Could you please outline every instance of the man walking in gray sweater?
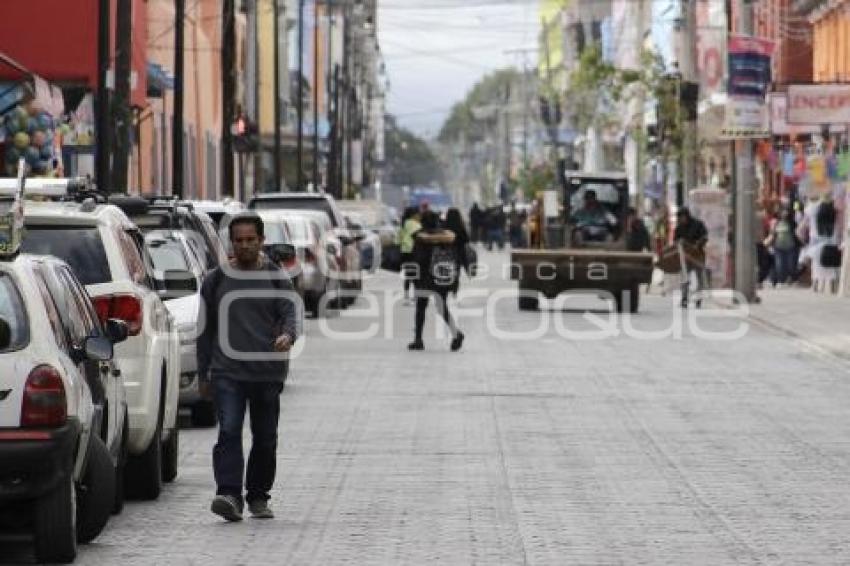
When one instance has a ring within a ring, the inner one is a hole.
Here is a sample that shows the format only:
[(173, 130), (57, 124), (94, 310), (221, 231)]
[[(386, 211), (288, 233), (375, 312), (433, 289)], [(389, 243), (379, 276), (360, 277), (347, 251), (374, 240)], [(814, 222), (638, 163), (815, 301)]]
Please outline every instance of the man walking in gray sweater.
[[(242, 521), (243, 501), (243, 475), (248, 507), (253, 517), (269, 519), (275, 517), (268, 504), (276, 470), (277, 431), (280, 408), (280, 396), (288, 369), (288, 353), (297, 338), (296, 296), (288, 276), (263, 255), (264, 227), (259, 215), (243, 213), (233, 219), (228, 228), (235, 258), (206, 275), (201, 289), (202, 309), (206, 316), (206, 323), (197, 343), (198, 371), (203, 387), (213, 387), (219, 427), (218, 440), (213, 453), (213, 467), (218, 491), (211, 505), (211, 511), (229, 521)], [(245, 474), (242, 434), (246, 408), (250, 411), (252, 445)]]

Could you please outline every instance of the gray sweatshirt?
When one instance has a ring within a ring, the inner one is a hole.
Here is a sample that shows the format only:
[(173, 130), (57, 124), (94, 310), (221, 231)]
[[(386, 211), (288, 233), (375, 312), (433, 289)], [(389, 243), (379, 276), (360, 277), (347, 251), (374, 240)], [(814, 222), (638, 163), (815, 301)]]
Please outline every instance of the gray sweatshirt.
[[(270, 262), (266, 262), (262, 270), (248, 271), (216, 268), (205, 277), (201, 290), (201, 307), (206, 323), (197, 343), (198, 376), (201, 380), (221, 376), (237, 380), (257, 382), (283, 381), (288, 371), (288, 355), (273, 351), (274, 339), (283, 334), (289, 335), (294, 343), (297, 338), (296, 308), (293, 300), (295, 292), (286, 274)], [(236, 297), (240, 293), (265, 292), (263, 297)], [(225, 318), (220, 319), (220, 313), (227, 309)], [(244, 274), (248, 277), (237, 277)]]

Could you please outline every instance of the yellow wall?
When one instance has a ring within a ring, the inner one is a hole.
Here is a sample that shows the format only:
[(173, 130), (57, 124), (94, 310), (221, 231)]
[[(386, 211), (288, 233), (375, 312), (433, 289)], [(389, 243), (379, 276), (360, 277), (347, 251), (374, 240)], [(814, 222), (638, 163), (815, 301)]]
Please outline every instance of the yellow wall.
[(258, 124), (261, 134), (274, 135), (274, 126), (274, 35), (273, 0), (257, 0), (259, 64), (258, 83), (259, 101)]
[(569, 5), (569, 0), (542, 0), (540, 6), (541, 35), (540, 40), (539, 65), (539, 76), (544, 79), (548, 78), (549, 74), (555, 75), (562, 69), (564, 60), (563, 45), (563, 38), (564, 30), (559, 21), (560, 13)]
[(814, 24), (814, 81), (819, 82), (843, 82), (850, 81), (850, 16), (842, 10), (835, 10), (825, 16)]

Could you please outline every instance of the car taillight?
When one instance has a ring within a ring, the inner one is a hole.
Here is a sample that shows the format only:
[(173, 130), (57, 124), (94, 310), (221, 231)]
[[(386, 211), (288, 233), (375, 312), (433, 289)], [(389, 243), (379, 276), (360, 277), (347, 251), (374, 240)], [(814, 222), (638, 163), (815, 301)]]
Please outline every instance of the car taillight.
[(28, 377), (23, 396), (21, 419), (21, 427), (54, 427), (63, 425), (67, 417), (67, 405), (65, 388), (60, 375), (56, 369), (48, 365), (40, 365), (33, 369)]
[(286, 270), (291, 270), (297, 267), (299, 262), (297, 256), (293, 256), (281, 262), (283, 266)]
[(115, 295), (105, 295), (94, 298), (93, 303), (101, 323), (106, 323), (107, 320), (112, 318), (124, 321), (128, 326), (128, 334), (134, 336), (139, 334), (142, 328), (143, 314), (142, 304), (140, 299), (134, 295), (128, 294), (117, 294)]

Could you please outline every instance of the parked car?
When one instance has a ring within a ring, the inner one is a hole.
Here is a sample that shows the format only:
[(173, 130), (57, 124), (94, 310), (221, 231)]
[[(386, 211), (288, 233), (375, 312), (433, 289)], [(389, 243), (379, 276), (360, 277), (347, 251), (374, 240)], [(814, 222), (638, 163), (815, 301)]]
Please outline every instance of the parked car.
[(179, 341), (171, 316), (156, 292), (149, 259), (143, 248), (143, 238), (138, 229), (121, 210), (114, 206), (88, 199), (83, 202), (29, 202), (25, 212), (27, 236), (23, 244), (24, 252), (53, 255), (66, 261), (91, 295), (98, 318), (104, 323), (110, 319), (123, 320), (128, 326), (129, 338), (116, 347), (115, 355), (125, 381), (129, 418), (128, 442), (129, 456), (125, 476), (125, 486), (129, 495), (144, 499), (154, 499), (159, 496), (163, 481), (173, 481), (177, 474), (179, 434), (177, 425), (180, 361)]
[(3, 252), (0, 256), (0, 530), (27, 528), (32, 533), (36, 557), (41, 562), (73, 562), (79, 542), (89, 542), (100, 534), (111, 514), (122, 502), (115, 486), (121, 475), (126, 434), (126, 407), (123, 381), (113, 362), (113, 344), (127, 338), (127, 325), (113, 320), (101, 327), (86, 291), (63, 261), (48, 257), (19, 254), (23, 220), (19, 192), (12, 187), (12, 197), (3, 196), (4, 223)]
[(244, 203), (228, 198), (226, 198), (221, 201), (199, 200), (185, 201), (191, 204), (195, 211), (207, 214), (213, 221), (217, 229), (220, 229), (224, 219), (230, 216), (237, 214), (245, 209)]
[(307, 215), (285, 211), (260, 211), (260, 215), (267, 225), (285, 221), (298, 261), (299, 273), (296, 282), (297, 288), (305, 303), (305, 309), (311, 312), (317, 317), (326, 313), (320, 312), (323, 304), (332, 308), (337, 306), (340, 286), (339, 279), (331, 277), (331, 273), (338, 271), (336, 255), (338, 250), (334, 248), (333, 253), (329, 253), (322, 247), (321, 228), (316, 220)]
[(375, 273), (380, 266), (380, 259), (382, 256), (382, 243), (379, 235), (367, 227), (366, 222), (362, 214), (355, 212), (346, 212), (344, 215), (349, 231), (358, 237), (359, 242), (358, 247), (360, 254), (360, 264), (362, 269), (371, 273)]
[(204, 213), (196, 211), (191, 203), (165, 197), (146, 199), (121, 195), (110, 197), (110, 202), (120, 207), (140, 229), (144, 233), (154, 230), (170, 229), (183, 231), (193, 239), (197, 247), (203, 250), (207, 269), (214, 269), (226, 258), (226, 252), (222, 242), (218, 236), (218, 230), (212, 219)]
[(334, 230), (328, 216), (321, 211), (305, 210), (289, 210), (280, 212), (288, 217), (305, 218), (310, 222), (318, 242), (316, 249), (319, 254), (318, 269), (328, 277), (328, 292), (332, 294), (327, 306), (336, 309), (344, 307), (354, 299), (350, 291), (346, 293), (343, 283), (346, 271), (356, 265), (359, 270), (359, 252), (356, 247), (344, 246), (338, 236), (338, 231)]
[(196, 426), (213, 426), (217, 422), (212, 394), (208, 392), (203, 396), (198, 383), (196, 352), (196, 341), (199, 331), (198, 326), (200, 307), (200, 289), (204, 276), (208, 271), (201, 256), (194, 248), (191, 240), (182, 231), (168, 230), (156, 230), (145, 235), (145, 243), (154, 271), (154, 277), (161, 297), (174, 320), (180, 344), (180, 384), (179, 405), (190, 409), (192, 423)]
[(348, 228), (346, 221), (338, 207), (335, 199), (330, 195), (323, 193), (262, 193), (254, 196), (248, 203), (248, 209), (259, 210), (317, 211), (323, 213), (330, 221), (332, 233), (342, 248), (339, 265), (340, 270), (337, 276), (340, 280), (341, 287), (347, 292), (350, 303), (362, 289), (362, 273), (360, 263), (360, 254), (358, 243), (362, 239), (362, 235), (353, 234)]
[(398, 229), (398, 223), (392, 209), (379, 201), (371, 200), (342, 200), (337, 202), (343, 214), (355, 214), (360, 218), (360, 222), (364, 228), (373, 232), (378, 235), (381, 245), (385, 248), (395, 243), (396, 236)]

